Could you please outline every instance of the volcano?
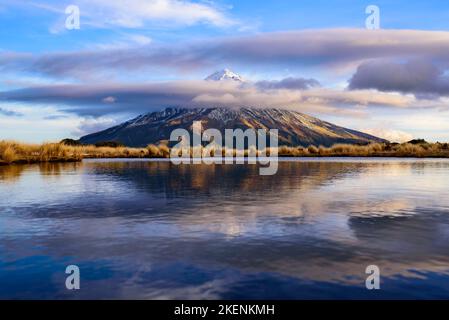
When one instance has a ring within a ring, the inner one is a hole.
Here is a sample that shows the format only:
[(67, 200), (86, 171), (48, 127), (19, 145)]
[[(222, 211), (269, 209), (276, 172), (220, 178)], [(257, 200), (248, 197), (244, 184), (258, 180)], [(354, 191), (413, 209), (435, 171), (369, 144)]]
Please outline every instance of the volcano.
[[(203, 130), (210, 128), (218, 129), (224, 135), (224, 129), (279, 129), (279, 145), (296, 146), (331, 146), (337, 143), (360, 144), (367, 144), (373, 142), (386, 142), (386, 140), (358, 131), (338, 126), (311, 116), (295, 111), (279, 108), (254, 108), (242, 106), (241, 108), (226, 108), (222, 107), (198, 108), (170, 107), (159, 111), (147, 113), (108, 129), (81, 137), (80, 142), (86, 144), (92, 144), (109, 141), (115, 141), (131, 147), (144, 147), (150, 144), (166, 143), (169, 139), (172, 131), (178, 128), (182, 128), (192, 132), (193, 121), (201, 121)], [(213, 73), (204, 80), (207, 81), (230, 81), (245, 82), (241, 76), (227, 69)]]
[(220, 130), (224, 136), (224, 129), (275, 129), (279, 129), (279, 145), (298, 146), (320, 145), (325, 146), (330, 146), (337, 143), (366, 144), (373, 142), (386, 142), (386, 140), (354, 130), (341, 127), (295, 111), (270, 108), (272, 109), (241, 108), (239, 109), (219, 108), (167, 108), (161, 111), (149, 113), (108, 129), (82, 137), (79, 141), (85, 144), (93, 144), (108, 141), (115, 141), (131, 147), (143, 147), (149, 144), (157, 144), (167, 142), (172, 131), (178, 128), (182, 128), (192, 132), (193, 121), (201, 121), (203, 129), (214, 128)]

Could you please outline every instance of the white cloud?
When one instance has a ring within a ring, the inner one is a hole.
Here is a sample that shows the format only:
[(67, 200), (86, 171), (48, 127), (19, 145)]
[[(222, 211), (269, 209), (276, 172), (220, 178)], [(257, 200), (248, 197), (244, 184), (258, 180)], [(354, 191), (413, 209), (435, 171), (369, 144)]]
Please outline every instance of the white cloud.
[(86, 118), (82, 119), (77, 127), (72, 133), (72, 135), (77, 136), (83, 136), (92, 133), (104, 130), (118, 124), (117, 121), (111, 118), (103, 117), (99, 117), (101, 118)]
[(112, 96), (107, 96), (109, 97), (105, 97), (102, 101), (105, 103), (114, 103), (116, 102), (116, 98)]
[(96, 48), (100, 50), (106, 50), (129, 49), (142, 46), (148, 45), (152, 42), (151, 38), (144, 35), (138, 34), (134, 34), (124, 33), (118, 40), (114, 40), (110, 42), (93, 44), (89, 43), (87, 46), (89, 49)]
[[(164, 27), (181, 26), (189, 26), (201, 23), (205, 23), (219, 27), (226, 27), (236, 24), (236, 21), (230, 18), (223, 8), (218, 7), (210, 2), (205, 2), (199, 3), (186, 0), (76, 0), (72, 0), (71, 4), (79, 7), (80, 11), (81, 27), (86, 26), (102, 28), (109, 27), (140, 28), (150, 25), (163, 25)], [(60, 5), (41, 4), (37, 4), (33, 2), (27, 2), (31, 5), (40, 9), (53, 12), (64, 13), (65, 8)], [(60, 25), (63, 21), (59, 19), (57, 26), (51, 28), (51, 32), (58, 32), (62, 30)]]
[(381, 128), (371, 128), (373, 129), (368, 129), (360, 130), (364, 132), (378, 137), (383, 138), (392, 142), (400, 142), (400, 143), (409, 141), (413, 139), (413, 135), (403, 131)]

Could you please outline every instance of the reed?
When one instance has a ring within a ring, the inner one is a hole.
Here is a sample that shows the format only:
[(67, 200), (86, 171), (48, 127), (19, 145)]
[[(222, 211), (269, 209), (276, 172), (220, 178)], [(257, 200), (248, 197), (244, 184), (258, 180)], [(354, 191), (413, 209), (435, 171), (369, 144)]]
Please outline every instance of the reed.
[[(4, 140), (0, 144), (0, 165), (19, 163), (57, 162), (80, 161), (84, 158), (169, 158), (171, 150), (165, 145), (149, 145), (145, 148), (133, 148), (120, 146), (116, 147), (87, 145), (69, 145), (61, 143), (30, 144)], [(376, 143), (365, 145), (337, 144), (330, 147), (316, 146), (300, 147), (280, 146), (277, 150), (279, 157), (414, 157), (418, 158), (433, 157), (449, 158), (449, 143), (429, 143), (418, 140), (418, 143), (404, 143), (400, 144)], [(268, 156), (275, 153), (271, 147), (265, 150), (259, 151), (253, 149), (244, 151), (243, 156), (258, 155)], [(193, 153), (213, 156), (215, 150), (208, 150), (199, 146), (200, 150), (190, 149), (191, 155)], [(222, 155), (235, 155), (240, 154), (235, 149), (229, 150), (222, 148)]]
[(417, 158), (434, 157), (449, 158), (449, 145), (446, 143), (429, 143), (425, 142), (420, 144), (408, 143), (397, 144), (379, 143), (374, 143), (366, 145), (336, 144), (331, 147), (315, 146), (310, 146), (306, 148), (300, 147), (289, 147), (283, 146), (279, 148), (279, 156), (285, 156), (308, 157), (413, 157)]
[(40, 145), (20, 143), (15, 141), (0, 141), (0, 161), (7, 164), (14, 163), (31, 163), (42, 162), (65, 161), (79, 161), (82, 159), (81, 150), (76, 147), (67, 146), (59, 143), (45, 143)]

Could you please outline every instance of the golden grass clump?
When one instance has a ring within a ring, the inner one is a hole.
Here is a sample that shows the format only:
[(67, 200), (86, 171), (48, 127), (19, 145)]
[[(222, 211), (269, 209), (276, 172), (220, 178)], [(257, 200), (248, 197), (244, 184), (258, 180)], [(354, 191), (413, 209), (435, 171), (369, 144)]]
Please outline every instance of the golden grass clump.
[(11, 146), (7, 146), (2, 150), (1, 154), (1, 158), (6, 162), (10, 163), (16, 160), (17, 160), (17, 154), (13, 147)]
[(169, 158), (170, 154), (170, 150), (168, 146), (163, 144), (159, 145), (159, 151), (162, 157), (165, 158)]
[(146, 147), (148, 157), (153, 158), (166, 158), (170, 157), (170, 150), (167, 145), (162, 144), (157, 146), (153, 144), (151, 144)]
[(319, 153), (319, 149), (316, 147), (312, 145), (307, 148), (307, 149), (310, 154), (315, 155)]
[(160, 152), (159, 148), (155, 145), (153, 144), (151, 144), (147, 146), (148, 153), (150, 157), (158, 157), (160, 156)]

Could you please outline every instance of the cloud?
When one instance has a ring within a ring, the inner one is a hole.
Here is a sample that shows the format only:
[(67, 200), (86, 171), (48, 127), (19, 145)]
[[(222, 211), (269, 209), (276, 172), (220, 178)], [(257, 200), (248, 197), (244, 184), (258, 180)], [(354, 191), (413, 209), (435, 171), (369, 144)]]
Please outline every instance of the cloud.
[(94, 45), (90, 44), (89, 45), (90, 48), (94, 47), (100, 50), (108, 50), (121, 49), (134, 48), (137, 46), (143, 46), (148, 45), (152, 42), (151, 38), (144, 35), (138, 34), (132, 34), (126, 33), (121, 35), (120, 39), (111, 41), (106, 43), (99, 43)]
[(57, 120), (64, 119), (68, 118), (68, 115), (64, 115), (60, 114), (62, 115), (56, 114), (58, 115), (52, 115), (46, 116), (42, 119), (47, 120)]
[(355, 67), (361, 63), (374, 59), (406, 59), (419, 58), (438, 63), (449, 64), (449, 32), (439, 31), (393, 30), (333, 29), (325, 29), (253, 34), (255, 35), (227, 37), (204, 41), (186, 42), (168, 45), (154, 43), (136, 48), (130, 48), (53, 53), (37, 55), (21, 54), (0, 54), (0, 70), (19, 71), (39, 74), (57, 78), (72, 77), (84, 78), (92, 74), (113, 73), (121, 74), (124, 72), (163, 71), (168, 68), (178, 71), (184, 71), (207, 67), (216, 67), (220, 65), (264, 67), (264, 68), (285, 66), (291, 69), (303, 66), (313, 66), (335, 68)]
[(289, 77), (284, 79), (275, 81), (267, 81), (267, 80), (256, 82), (256, 86), (261, 89), (307, 89), (313, 87), (317, 87), (321, 85), (317, 80), (313, 79), (296, 78), (292, 77)]
[(71, 133), (72, 135), (77, 136), (82, 136), (96, 132), (102, 131), (103, 130), (114, 126), (118, 124), (119, 123), (115, 120), (110, 118), (101, 117), (97, 118), (85, 118), (80, 121), (80, 123), (76, 129), (76, 130)]
[(413, 139), (413, 135), (403, 131), (381, 128), (372, 128), (370, 129), (365, 129), (361, 130), (361, 131), (387, 140), (393, 142), (398, 142), (400, 143), (409, 141)]
[(445, 96), (449, 94), (449, 77), (445, 74), (445, 70), (428, 61), (422, 60), (414, 60), (405, 62), (379, 61), (374, 61), (361, 64), (351, 79), (349, 85), (349, 89), (375, 89), (381, 91), (407, 93), (411, 93), (419, 97), (432, 97)]
[(116, 98), (112, 96), (107, 96), (109, 97), (105, 97), (102, 101), (102, 102), (107, 103), (115, 103), (117, 99)]
[(24, 115), (20, 113), (15, 111), (5, 109), (1, 108), (0, 109), (0, 115), (6, 116), (9, 117), (20, 117)]
[[(142, 28), (148, 25), (157, 25), (168, 27), (189, 26), (201, 23), (222, 27), (233, 25), (237, 22), (228, 16), (224, 8), (219, 7), (210, 2), (199, 2), (184, 0), (118, 0), (114, 1), (106, 0), (72, 0), (69, 4), (78, 6), (80, 9), (81, 27), (85, 26), (99, 28), (117, 27), (124, 28)], [(47, 11), (64, 14), (66, 4), (57, 5), (27, 1), (25, 3), (36, 8)], [(62, 30), (64, 21), (60, 19), (57, 26), (53, 26), (52, 30), (58, 32)]]
[[(425, 101), (417, 101), (414, 97), (395, 94), (377, 92), (369, 90), (343, 91), (318, 87), (307, 89), (262, 89), (256, 84), (227, 81), (172, 81), (174, 82), (138, 84), (120, 84), (52, 85), (0, 92), (0, 101), (17, 102), (39, 105), (56, 105), (60, 111), (75, 113), (81, 116), (88, 116), (99, 117), (107, 114), (122, 113), (142, 113), (169, 107), (227, 107), (290, 108), (301, 112), (354, 115), (360, 116), (367, 107), (384, 106), (396, 108), (419, 107), (426, 107)], [(275, 83), (289, 83), (289, 81), (281, 80)]]

